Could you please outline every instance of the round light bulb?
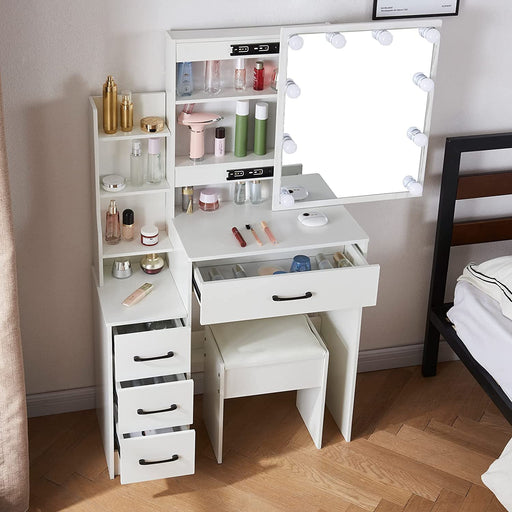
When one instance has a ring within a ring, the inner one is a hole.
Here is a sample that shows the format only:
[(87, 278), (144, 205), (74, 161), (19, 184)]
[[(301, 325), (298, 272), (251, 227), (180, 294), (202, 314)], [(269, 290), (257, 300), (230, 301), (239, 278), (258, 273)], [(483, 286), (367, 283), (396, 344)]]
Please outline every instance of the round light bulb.
[(417, 128), (415, 127), (410, 127), (407, 131), (407, 135), (409, 139), (413, 141), (417, 146), (422, 147), (426, 146), (428, 142), (428, 137)]
[(291, 154), (295, 153), (297, 149), (297, 145), (293, 139), (291, 138), (289, 134), (285, 133), (284, 135), (283, 133), (283, 149), (287, 154)]
[(423, 27), (418, 29), (421, 36), (429, 42), (433, 44), (438, 43), (440, 40), (440, 35), (441, 37), (439, 30), (433, 27)]
[(288, 42), (289, 47), (294, 50), (300, 50), (303, 46), (304, 42), (303, 38), (299, 35), (298, 34), (294, 34), (289, 37)]
[(301, 91), (299, 87), (293, 80), (289, 79), (287, 79), (286, 84), (286, 95), (290, 98), (296, 98), (300, 96), (301, 92)]
[(403, 184), (405, 188), (409, 191), (412, 196), (417, 196), (417, 197), (422, 195), (423, 189), (422, 185), (413, 178), (412, 176), (408, 175), (403, 180)]
[(433, 80), (425, 75), (424, 73), (419, 72), (414, 74), (413, 78), (413, 82), (422, 90), (426, 92), (429, 92), (433, 90), (435, 85)]
[(346, 38), (341, 33), (337, 32), (333, 32), (331, 33), (326, 33), (326, 40), (332, 44), (335, 48), (339, 49), (343, 48), (346, 44)]
[(386, 46), (390, 45), (392, 43), (393, 39), (393, 35), (387, 30), (373, 30), (372, 33), (373, 38), (377, 40), (381, 45)]

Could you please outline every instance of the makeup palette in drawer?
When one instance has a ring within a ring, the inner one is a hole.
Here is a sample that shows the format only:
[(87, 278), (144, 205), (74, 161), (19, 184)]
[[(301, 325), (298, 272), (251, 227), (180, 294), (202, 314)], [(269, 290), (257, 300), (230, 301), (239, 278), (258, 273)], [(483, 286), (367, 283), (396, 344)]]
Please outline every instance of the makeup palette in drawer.
[[(285, 271), (290, 269), (293, 256), (279, 260), (240, 262), (248, 277), (234, 278), (236, 262), (207, 262), (195, 265), (193, 274), (195, 291), (201, 305), (200, 312), (200, 320), (202, 324), (210, 324), (251, 319), (299, 314), (376, 305), (379, 271), (379, 265), (369, 265), (356, 246), (348, 245), (341, 248), (332, 248), (328, 250), (335, 252), (341, 249), (352, 264), (348, 267), (319, 270), (316, 266), (314, 255), (310, 255), (312, 270), (304, 272), (297, 272), (266, 275), (259, 275), (262, 267), (281, 269)], [(211, 280), (214, 275), (221, 278), (217, 280)]]

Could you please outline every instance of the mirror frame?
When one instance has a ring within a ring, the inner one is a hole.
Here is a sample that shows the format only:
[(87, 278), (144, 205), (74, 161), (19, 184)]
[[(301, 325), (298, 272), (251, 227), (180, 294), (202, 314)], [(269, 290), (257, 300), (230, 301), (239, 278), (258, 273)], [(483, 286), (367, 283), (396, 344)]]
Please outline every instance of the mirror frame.
[[(278, 84), (278, 95), (276, 117), (274, 177), (272, 195), (272, 210), (278, 210), (299, 209), (372, 201), (386, 200), (413, 197), (409, 191), (387, 193), (315, 200), (304, 200), (287, 207), (280, 204), (280, 198), (281, 180), (283, 176), (282, 139), (283, 139), (286, 96), (285, 86), (288, 73), (279, 71)], [(390, 20), (378, 22), (350, 23), (334, 24), (326, 23), (311, 25), (286, 26), (281, 28), (280, 41), (279, 70), (288, 70), (288, 53), (290, 49), (288, 45), (288, 38), (295, 34), (314, 34), (332, 32), (345, 32), (368, 31), (386, 29), (392, 30), (397, 29), (432, 27), (438, 28), (442, 25), (442, 21), (437, 19), (429, 19), (425, 20)], [(428, 95), (426, 107), (424, 132), (430, 139), (430, 130), (434, 92), (432, 90)], [(417, 181), (423, 185), (428, 148), (428, 144), (421, 149)], [(433, 43), (430, 76), (435, 82), (439, 51), (439, 43)]]

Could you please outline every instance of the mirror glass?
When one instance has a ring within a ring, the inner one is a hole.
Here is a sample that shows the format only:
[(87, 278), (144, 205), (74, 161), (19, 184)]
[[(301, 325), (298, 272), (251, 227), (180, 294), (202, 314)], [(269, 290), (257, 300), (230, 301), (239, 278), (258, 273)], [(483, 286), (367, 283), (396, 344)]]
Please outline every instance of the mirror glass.
[(305, 42), (300, 50), (287, 49), (288, 64), (286, 76), (299, 86), (301, 93), (297, 98), (286, 97), (284, 113), (284, 133), (288, 133), (296, 143), (298, 149), (292, 154), (282, 153), (282, 165), (301, 164), (304, 173), (319, 173), (337, 197), (346, 198), (407, 191), (402, 183), (405, 176), (412, 175), (415, 179), (422, 178), (421, 166), (425, 151), (407, 137), (408, 128), (416, 127), (422, 132), (426, 130), (426, 113), (430, 93), (420, 89), (413, 81), (413, 77), (418, 71), (430, 77), (434, 45), (421, 37), (417, 28), (389, 29), (393, 39), (390, 45), (381, 45), (368, 30), (342, 32), (347, 42), (343, 48), (336, 48), (326, 40), (326, 33), (312, 33), (300, 34)]

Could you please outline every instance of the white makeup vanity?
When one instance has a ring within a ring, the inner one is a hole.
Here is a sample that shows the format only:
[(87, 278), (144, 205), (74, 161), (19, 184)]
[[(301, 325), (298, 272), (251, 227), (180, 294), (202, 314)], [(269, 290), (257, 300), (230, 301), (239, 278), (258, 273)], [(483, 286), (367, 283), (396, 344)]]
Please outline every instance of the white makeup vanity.
[[(167, 87), (165, 92), (134, 94), (134, 131), (107, 135), (102, 132), (102, 97), (90, 98), (93, 141), (93, 179), (95, 223), (95, 260), (93, 268), (96, 342), (97, 408), (110, 477), (120, 474), (122, 484), (194, 473), (195, 443), (192, 370), (201, 371), (202, 360), (193, 361), (192, 353), (203, 355), (201, 344), (191, 348), (193, 313), (197, 308), (200, 325), (302, 314), (314, 314), (319, 333), (330, 353), (326, 404), (346, 440), (350, 440), (358, 355), (362, 307), (376, 305), (379, 267), (367, 263), (368, 237), (342, 203), (370, 200), (403, 198), (421, 193), (432, 104), (431, 78), (434, 82), (438, 43), (427, 40), (417, 29), (440, 26), (440, 21), (417, 21), (168, 32), (167, 38)], [(103, 191), (100, 177), (113, 173), (129, 178), (129, 158), (132, 140), (140, 139), (145, 154), (149, 137), (163, 137), (162, 152), (166, 178), (160, 183), (127, 188), (118, 192)], [(224, 119), (205, 128), (205, 159), (194, 163), (189, 158), (189, 129), (176, 121), (185, 104), (194, 104), (194, 112), (214, 112)], [(110, 200), (115, 199), (121, 212), (128, 207), (135, 211), (136, 240), (108, 246), (104, 243), (105, 215)], [(234, 157), (235, 103), (242, 98), (250, 102), (247, 157)], [(254, 109), (258, 101), (268, 102), (267, 154), (256, 156), (252, 150)], [(234, 182), (261, 179), (263, 203), (233, 204)], [(220, 59), (222, 91), (213, 96), (203, 93), (204, 62)], [(191, 96), (176, 96), (177, 64), (191, 61), (194, 89)], [(159, 274), (147, 275), (138, 267), (142, 255), (155, 252), (165, 257), (166, 266)], [(348, 267), (319, 270), (314, 259), (319, 252), (331, 257), (340, 250), (352, 264)], [(210, 213), (197, 208), (199, 191), (207, 187), (219, 190), (220, 208)], [(140, 118), (151, 115), (166, 118), (166, 130), (157, 134), (145, 134), (138, 128)], [(155, 247), (141, 245), (137, 229), (150, 222), (160, 229), (160, 241)], [(128, 309), (120, 303), (144, 282), (154, 283), (154, 290), (139, 303)], [(244, 56), (248, 85), (243, 92), (233, 89), (234, 61)], [(134, 275), (123, 280), (111, 277), (114, 258), (130, 258)], [(329, 220), (323, 227), (307, 227), (297, 220), (299, 214), (321, 210)], [(257, 60), (265, 61), (266, 83), (263, 91), (252, 90), (252, 68)], [(213, 157), (213, 136), (216, 126), (226, 127), (226, 155)], [(301, 185), (309, 196), (286, 207), (281, 203), (283, 186), (288, 191)], [(312, 271), (288, 272), (295, 254), (310, 256)], [(185, 186), (194, 186), (194, 212), (182, 212), (181, 188)], [(293, 155), (283, 152), (283, 136), (286, 132), (296, 142), (297, 150)], [(298, 98), (287, 97), (287, 79), (293, 79), (302, 92)], [(279, 243), (273, 245), (261, 228), (261, 220), (266, 222)], [(248, 244), (242, 248), (230, 230), (236, 226)], [(240, 263), (248, 277), (235, 278), (232, 267)], [(263, 275), (262, 267), (282, 268), (286, 273)], [(275, 91), (269, 83), (273, 68), (279, 68)], [(252, 225), (264, 245), (258, 245), (245, 224)], [(414, 143), (406, 134), (413, 126), (421, 136)], [(426, 82), (413, 82), (414, 73), (424, 73)], [(220, 280), (211, 280), (212, 266), (224, 277)], [(402, 180), (410, 174), (409, 190)]]

